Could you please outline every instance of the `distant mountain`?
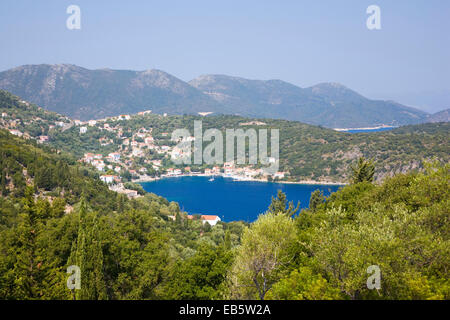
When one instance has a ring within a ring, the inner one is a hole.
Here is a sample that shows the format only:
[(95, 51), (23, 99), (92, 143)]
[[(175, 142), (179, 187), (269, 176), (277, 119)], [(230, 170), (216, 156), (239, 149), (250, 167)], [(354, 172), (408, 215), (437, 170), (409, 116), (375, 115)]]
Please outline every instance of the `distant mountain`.
[(450, 122), (450, 107), (449, 109), (443, 110), (439, 112), (435, 113), (431, 115), (427, 118), (427, 122), (434, 122), (432, 123), (441, 122)]
[(60, 65), (27, 65), (8, 70), (0, 73), (0, 87), (33, 103), (44, 106), (50, 110), (83, 120), (136, 112), (150, 109), (158, 113), (166, 112), (179, 114), (206, 111), (221, 112), (223, 107), (214, 100), (181, 80), (160, 70), (132, 71), (101, 69), (103, 70), (90, 70), (73, 65), (64, 64)]
[(384, 101), (370, 100), (351, 90), (342, 85), (335, 83), (324, 83), (308, 88), (301, 88), (279, 80), (270, 80), (266, 81), (246, 79), (221, 75), (205, 75), (189, 82), (190, 84), (221, 103), (232, 107), (235, 112), (244, 116), (278, 118), (301, 121), (302, 122), (336, 128), (366, 126), (373, 126), (382, 124), (391, 125), (417, 124), (425, 121), (428, 113), (390, 101)]
[(417, 124), (426, 121), (428, 114), (419, 110), (407, 107), (394, 102), (370, 100), (339, 84), (333, 83), (324, 83), (308, 88), (301, 88), (280, 80), (251, 80), (223, 75), (207, 75), (201, 76), (187, 83), (160, 70), (134, 71), (104, 69), (100, 70), (90, 70), (72, 65), (27, 65), (0, 72), (0, 88), (16, 94), (29, 101), (65, 115), (83, 120), (136, 112), (150, 109), (155, 113), (186, 114), (195, 114), (199, 112), (211, 112), (215, 114), (231, 114), (251, 117), (295, 120), (311, 124), (335, 128), (375, 126), (380, 124), (391, 125)]

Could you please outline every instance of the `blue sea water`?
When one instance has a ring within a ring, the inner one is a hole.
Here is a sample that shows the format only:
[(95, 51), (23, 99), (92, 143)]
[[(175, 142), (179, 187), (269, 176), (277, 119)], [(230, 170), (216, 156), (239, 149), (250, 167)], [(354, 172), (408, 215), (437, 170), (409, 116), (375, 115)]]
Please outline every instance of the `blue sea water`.
[(396, 128), (394, 127), (383, 127), (385, 128), (371, 129), (367, 129), (353, 130), (349, 130), (345, 132), (352, 133), (364, 133), (375, 132), (388, 131)]
[(258, 215), (266, 211), (271, 201), (272, 196), (276, 197), (277, 191), (282, 190), (287, 196), (288, 201), (293, 201), (295, 206), (299, 200), (302, 208), (308, 207), (311, 193), (317, 189), (322, 190), (326, 196), (337, 190), (340, 186), (332, 185), (310, 185), (288, 184), (248, 181), (234, 181), (229, 178), (215, 177), (214, 181), (209, 181), (210, 177), (193, 176), (179, 177), (167, 178), (154, 181), (140, 183), (147, 192), (151, 192), (164, 197), (171, 201), (175, 201), (179, 203), (182, 210), (192, 214), (203, 214), (218, 215), (224, 221), (228, 222), (241, 220), (251, 222), (257, 219)]

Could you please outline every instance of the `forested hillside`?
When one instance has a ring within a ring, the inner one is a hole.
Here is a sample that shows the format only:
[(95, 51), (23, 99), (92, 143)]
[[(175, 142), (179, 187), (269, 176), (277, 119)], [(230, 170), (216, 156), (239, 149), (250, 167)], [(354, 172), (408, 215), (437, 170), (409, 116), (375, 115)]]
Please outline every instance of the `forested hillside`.
[[(0, 299), (210, 299), (225, 298), (248, 299), (450, 299), (449, 267), (450, 165), (428, 164), (424, 173), (399, 174), (377, 186), (366, 180), (344, 187), (326, 199), (318, 192), (313, 193), (309, 208), (297, 214), (292, 204), (288, 206), (284, 195), (279, 193), (265, 213), (249, 226), (239, 222), (219, 224), (213, 227), (196, 220), (187, 220), (177, 204), (151, 194), (132, 200), (111, 192), (88, 171), (69, 158), (0, 131), (0, 151), (2, 163), (0, 210)], [(66, 288), (66, 267), (77, 264), (82, 269), (81, 289), (73, 292)], [(369, 290), (367, 286), (367, 268), (376, 265), (382, 272), (380, 289)]]
[[(244, 223), (220, 223), (212, 229), (198, 220), (188, 220), (177, 204), (152, 194), (133, 200), (109, 190), (93, 173), (78, 164), (69, 156), (58, 154), (48, 148), (37, 146), (32, 140), (26, 141), (0, 130), (1, 177), (0, 218), (0, 299), (72, 299), (74, 294), (66, 287), (66, 270), (69, 265), (79, 265), (82, 272), (82, 289), (76, 292), (75, 299), (124, 299), (177, 298), (179, 273), (183, 273), (187, 264), (200, 263), (205, 280), (190, 289), (193, 294), (212, 299), (214, 290), (219, 290), (231, 258), (230, 249), (238, 244)], [(174, 222), (169, 216), (175, 217)]]
[(67, 129), (70, 125), (70, 120), (66, 117), (54, 112), (49, 111), (23, 100), (16, 96), (4, 90), (0, 90), (0, 111), (1, 115), (0, 122), (0, 127), (4, 129), (16, 130), (25, 135), (25, 137), (33, 137), (37, 138), (42, 135), (47, 135), (50, 131), (55, 130)]
[[(303, 211), (295, 218), (291, 218), (289, 212), (279, 205), (274, 207), (279, 209), (262, 216), (243, 233), (241, 245), (236, 249), (236, 255), (230, 273), (230, 296), (235, 298), (254, 299), (358, 299), (450, 299), (450, 273), (449, 269), (450, 245), (450, 191), (450, 165), (428, 164), (425, 173), (400, 174), (386, 180), (383, 184), (376, 186), (366, 181), (347, 186), (326, 199), (317, 191), (311, 197), (310, 208)], [(380, 281), (376, 288), (368, 288), (375, 269), (380, 272)]]

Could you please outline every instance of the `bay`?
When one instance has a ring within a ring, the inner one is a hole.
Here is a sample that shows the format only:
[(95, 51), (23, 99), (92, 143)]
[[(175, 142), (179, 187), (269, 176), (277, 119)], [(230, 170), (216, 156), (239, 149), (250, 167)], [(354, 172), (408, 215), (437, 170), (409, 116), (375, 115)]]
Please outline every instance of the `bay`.
[(147, 192), (151, 192), (164, 197), (171, 201), (175, 201), (179, 203), (181, 209), (191, 214), (199, 214), (218, 215), (222, 220), (227, 222), (240, 220), (251, 222), (257, 219), (258, 215), (266, 211), (271, 201), (271, 196), (276, 197), (278, 189), (282, 191), (287, 195), (288, 201), (293, 201), (295, 206), (299, 200), (302, 208), (308, 207), (311, 193), (317, 189), (322, 190), (326, 196), (337, 190), (341, 186), (333, 185), (320, 185), (290, 184), (250, 181), (234, 181), (230, 178), (219, 177), (215, 177), (214, 181), (209, 181), (211, 177), (197, 176), (184, 176), (180, 177), (172, 177), (149, 182), (144, 182), (140, 183)]
[(394, 129), (397, 127), (382, 127), (384, 128), (368, 129), (351, 129), (345, 132), (352, 133), (365, 133), (378, 132), (389, 131)]

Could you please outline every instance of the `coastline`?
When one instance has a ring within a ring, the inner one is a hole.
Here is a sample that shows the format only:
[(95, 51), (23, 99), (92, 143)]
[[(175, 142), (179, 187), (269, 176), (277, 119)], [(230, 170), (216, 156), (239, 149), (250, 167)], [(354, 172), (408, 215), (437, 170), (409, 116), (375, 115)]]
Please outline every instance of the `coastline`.
[(374, 130), (388, 128), (397, 128), (398, 126), (380, 125), (381, 126), (371, 127), (353, 128), (333, 128), (333, 130), (340, 132), (345, 132), (353, 130)]
[(244, 181), (258, 182), (271, 183), (290, 184), (311, 185), (326, 185), (343, 186), (349, 184), (347, 183), (333, 182), (327, 181), (304, 180), (296, 181), (269, 181), (265, 179), (244, 178), (237, 176), (226, 176), (222, 174), (218, 175), (209, 175), (202, 173), (198, 174), (191, 174), (171, 175), (167, 175), (160, 177), (146, 177), (132, 180), (131, 182), (136, 183), (151, 182), (163, 179), (175, 178), (184, 177), (196, 177), (194, 176), (203, 177), (214, 177), (219, 176), (225, 178), (234, 179), (233, 181), (239, 182)]

